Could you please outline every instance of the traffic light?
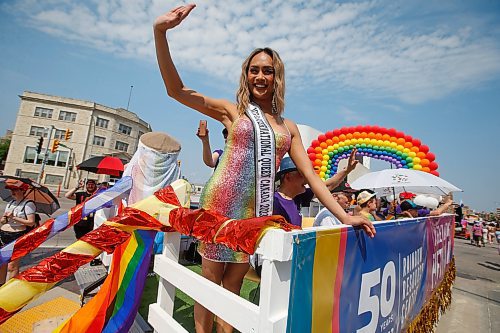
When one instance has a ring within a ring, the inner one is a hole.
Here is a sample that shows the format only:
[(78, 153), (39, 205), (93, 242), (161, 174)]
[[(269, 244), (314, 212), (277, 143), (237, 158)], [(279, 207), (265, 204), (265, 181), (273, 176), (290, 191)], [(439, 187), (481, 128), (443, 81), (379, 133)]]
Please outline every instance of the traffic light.
[(59, 142), (60, 143), (58, 139), (54, 139), (52, 143), (51, 150), (52, 153), (55, 153), (57, 150), (59, 146)]
[(44, 137), (39, 137), (37, 148), (36, 150), (37, 154), (40, 154), (42, 149), (44, 139), (42, 138)]
[(65, 134), (65, 140), (68, 141), (71, 137), (73, 133), (74, 132), (69, 129), (66, 129)]

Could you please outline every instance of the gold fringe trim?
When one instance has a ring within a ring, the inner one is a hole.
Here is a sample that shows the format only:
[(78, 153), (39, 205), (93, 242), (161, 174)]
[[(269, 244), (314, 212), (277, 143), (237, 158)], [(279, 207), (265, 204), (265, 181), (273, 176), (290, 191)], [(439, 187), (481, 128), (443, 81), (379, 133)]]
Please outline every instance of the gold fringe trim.
[(439, 286), (432, 292), (431, 296), (417, 316), (408, 326), (406, 330), (407, 333), (429, 333), (434, 332), (435, 327), (440, 317), (451, 304), (452, 294), (452, 288), (456, 275), (455, 259), (453, 257)]

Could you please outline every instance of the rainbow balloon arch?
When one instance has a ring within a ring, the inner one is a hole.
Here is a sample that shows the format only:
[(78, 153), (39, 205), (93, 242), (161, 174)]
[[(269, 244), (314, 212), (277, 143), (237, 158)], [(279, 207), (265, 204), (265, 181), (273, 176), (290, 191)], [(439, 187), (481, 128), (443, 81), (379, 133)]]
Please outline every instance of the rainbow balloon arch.
[(340, 160), (347, 158), (355, 147), (358, 151), (359, 155), (386, 161), (390, 163), (397, 168), (402, 168), (418, 170), (430, 173), (439, 177), (438, 165), (435, 161), (435, 154), (430, 151), (428, 146), (423, 144), (420, 140), (404, 133), (393, 128), (386, 128), (374, 125), (359, 125), (351, 127), (344, 127), (330, 131), (319, 135), (317, 139), (312, 141), (311, 145), (307, 150), (308, 156), (312, 163), (317, 174), (324, 180), (331, 177), (336, 173)]

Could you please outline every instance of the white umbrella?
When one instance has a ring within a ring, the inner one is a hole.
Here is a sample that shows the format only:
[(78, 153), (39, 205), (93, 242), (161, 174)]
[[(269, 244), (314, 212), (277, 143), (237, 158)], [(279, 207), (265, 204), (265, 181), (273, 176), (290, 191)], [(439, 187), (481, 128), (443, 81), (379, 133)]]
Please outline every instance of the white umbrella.
[(390, 195), (394, 193), (407, 192), (426, 194), (430, 194), (445, 195), (454, 192), (462, 191), (461, 189), (446, 181), (441, 178), (426, 172), (402, 168), (400, 169), (387, 169), (380, 171), (368, 173), (360, 177), (350, 184), (353, 189), (372, 189), (376, 191), (378, 195), (383, 196)]

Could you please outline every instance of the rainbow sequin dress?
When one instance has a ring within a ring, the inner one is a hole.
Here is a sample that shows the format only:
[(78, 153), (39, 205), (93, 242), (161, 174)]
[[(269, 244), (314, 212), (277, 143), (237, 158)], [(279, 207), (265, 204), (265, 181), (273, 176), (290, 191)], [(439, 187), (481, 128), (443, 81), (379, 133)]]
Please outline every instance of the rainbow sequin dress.
[[(204, 187), (200, 200), (200, 207), (208, 210), (212, 210), (234, 219), (241, 219), (255, 217), (255, 169), (254, 130), (251, 120), (242, 116), (234, 122), (228, 136), (224, 152), (217, 168)], [(240, 252), (235, 252), (223, 245), (200, 243), (198, 251), (202, 257), (211, 261), (222, 262), (241, 263), (248, 262), (248, 255)], [(290, 149), (291, 137), (289, 133), (283, 133), (275, 132), (276, 152), (276, 168), (278, 168), (283, 155)]]

